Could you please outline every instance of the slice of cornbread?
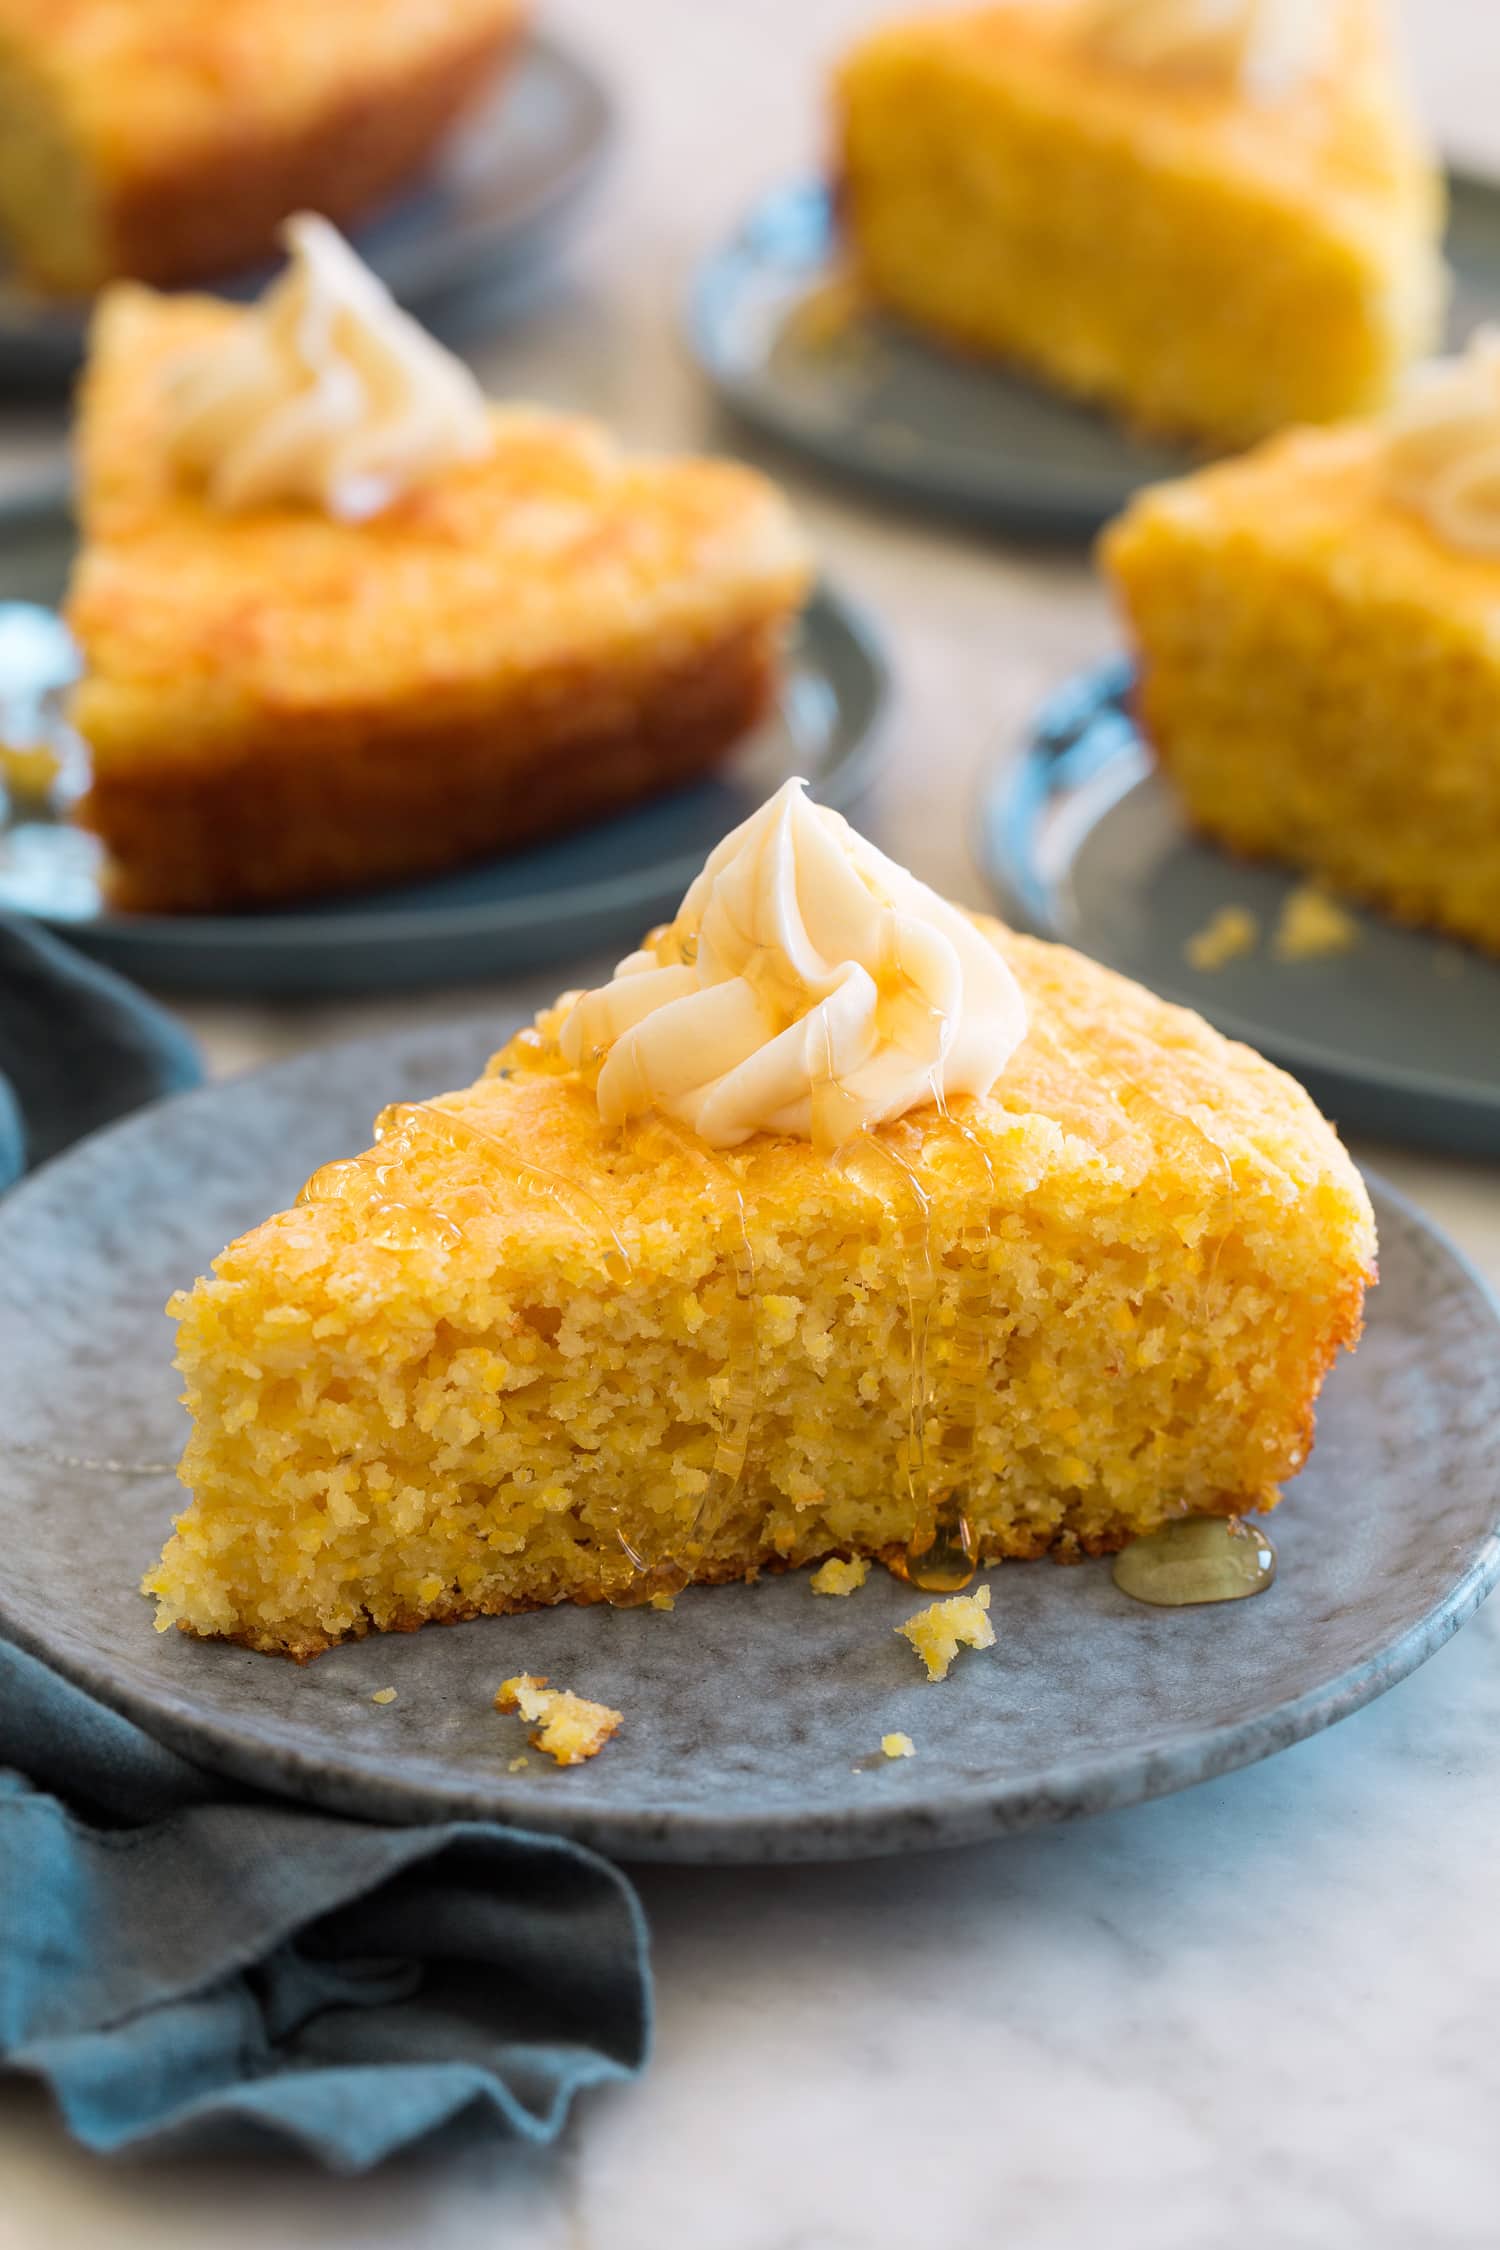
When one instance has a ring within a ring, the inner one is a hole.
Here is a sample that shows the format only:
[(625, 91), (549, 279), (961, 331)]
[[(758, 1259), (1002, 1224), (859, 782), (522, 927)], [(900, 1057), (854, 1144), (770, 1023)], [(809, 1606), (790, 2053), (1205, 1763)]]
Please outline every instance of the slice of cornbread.
[(1454, 549), (1390, 495), (1381, 431), (1366, 425), (1289, 434), (1245, 458), (1142, 493), (1106, 536), (1101, 551), (1140, 664), (1137, 713), (1162, 768), (1195, 825), (1237, 850), (1298, 865), (1398, 916), (1500, 951), (1500, 654), (1495, 637), (1500, 561)]
[(0, 221), (28, 283), (45, 292), (85, 293), (120, 275), (166, 284), (217, 277), (273, 254), (277, 224), (298, 208), (314, 208), (337, 220), (356, 218), (418, 170), (451, 124), (494, 83), (495, 71), (524, 26), (523, 0), (432, 0), (426, 5), (371, 5), (369, 0), (0, 0)]
[(836, 82), (839, 197), (855, 273), (876, 301), (961, 345), (1016, 361), (1069, 392), (1111, 406), (1138, 425), (1232, 447), (1293, 421), (1326, 421), (1380, 404), (1407, 361), (1432, 343), (1443, 297), (1440, 185), (1400, 98), (1381, 7), (1372, 0), (1330, 0), (1337, 13), (1332, 60), (1273, 101), (1237, 86), (1124, 67), (1088, 38), (1095, 0), (1011, 0), (1011, 4), (902, 22), (871, 34), (846, 60)]
[(837, 1162), (803, 1141), (764, 1132), (723, 1153), (650, 1119), (607, 1135), (591, 1087), (561, 1063), (556, 1010), (511, 1042), (476, 1086), (388, 1113), (373, 1151), (314, 1177), (305, 1200), (236, 1243), (175, 1307), (192, 1432), (180, 1472), (194, 1498), (147, 1583), (163, 1625), (307, 1657), (346, 1635), (568, 1600), (637, 1599), (667, 1582), (724, 1580), (839, 1553), (903, 1557), (919, 1522), (958, 1508), (983, 1559), (1104, 1551), (1181, 1514), (1264, 1509), (1308, 1458), (1317, 1390), (1339, 1349), (1355, 1342), (1375, 1248), (1369, 1201), (1336, 1136), (1297, 1085), (1242, 1047), (1081, 957), (983, 924), (1023, 984), (1032, 1028), (989, 1097), (913, 1111)]
[(810, 584), (806, 553), (781, 496), (757, 473), (726, 461), (627, 459), (597, 426), (536, 408), (495, 408), (491, 452), (416, 489), (375, 519), (351, 525), (293, 503), (229, 514), (177, 476), (166, 449), (171, 381), (183, 354), (250, 316), (212, 299), (167, 298), (120, 284), (98, 312), (78, 438), (82, 546), (67, 611), (86, 666), (72, 712), (93, 756), (93, 787), (79, 815), (106, 843), (114, 902), (153, 911), (220, 909), (313, 895), (447, 867), (569, 828), (696, 776), (725, 757), (774, 698), (783, 631)]

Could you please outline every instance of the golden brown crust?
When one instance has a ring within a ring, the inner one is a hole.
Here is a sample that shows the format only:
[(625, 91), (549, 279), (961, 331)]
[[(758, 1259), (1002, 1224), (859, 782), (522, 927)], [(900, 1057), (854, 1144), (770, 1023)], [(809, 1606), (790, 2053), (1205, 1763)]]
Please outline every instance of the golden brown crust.
[(218, 146), (183, 148), (173, 161), (119, 180), (102, 213), (106, 257), (94, 282), (125, 275), (162, 286), (216, 279), (275, 255), (277, 227), (293, 212), (310, 208), (343, 225), (363, 217), (413, 178), (476, 99), (487, 94), (521, 42), (520, 19), (438, 51), (396, 80), (355, 86), (315, 117), (285, 125), (265, 120), (229, 130)]
[(778, 626), (762, 623), (733, 632), (627, 688), (606, 673), (580, 665), (563, 695), (545, 711), (500, 708), (466, 724), (369, 733), (335, 755), (315, 755), (294, 728), (252, 743), (222, 767), (106, 772), (97, 779), (79, 814), (107, 845), (109, 895), (114, 906), (134, 911), (187, 912), (254, 906), (347, 890), (439, 870), (533, 843), (690, 781), (715, 766), (770, 707), (777, 672)]

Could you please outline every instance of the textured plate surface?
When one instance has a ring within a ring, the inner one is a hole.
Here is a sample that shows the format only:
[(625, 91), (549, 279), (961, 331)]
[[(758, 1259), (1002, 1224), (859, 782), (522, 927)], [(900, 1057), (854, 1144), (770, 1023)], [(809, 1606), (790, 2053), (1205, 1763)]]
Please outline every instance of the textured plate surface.
[[(850, 304), (839, 289), (835, 230), (828, 193), (819, 185), (772, 192), (700, 271), (689, 310), (690, 337), (700, 363), (731, 406), (769, 433), (895, 497), (937, 505), (967, 518), (1041, 535), (1082, 539), (1115, 514), (1141, 484), (1189, 469), (1193, 457), (1173, 446), (1140, 441), (1114, 421), (982, 359), (947, 351), (897, 322)], [(1449, 331), (1456, 339), (1500, 313), (1500, 187), (1462, 174), (1450, 178), (1451, 220), (1447, 250), (1458, 279)]]
[[(613, 116), (608, 95), (585, 63), (547, 37), (534, 35), (479, 108), (441, 150), (431, 175), (351, 235), (358, 250), (405, 305), (441, 314), (448, 295), (519, 280), (588, 186), (609, 143)], [(88, 304), (45, 300), (30, 294), (0, 265), (0, 388), (56, 387), (70, 379), (82, 355)], [(265, 271), (212, 284), (223, 294), (248, 297), (264, 283)]]
[[(1286, 899), (1302, 879), (1284, 869), (1234, 860), (1188, 830), (1170, 792), (1156, 776), (1124, 705), (1131, 675), (1116, 664), (1071, 682), (1048, 704), (1019, 762), (1008, 751), (999, 758), (980, 798), (980, 858), (1013, 916), (1042, 935), (1060, 939), (1199, 1012), (1292, 1070), (1345, 1129), (1478, 1156), (1500, 1158), (1500, 961), (1354, 909), (1358, 940), (1348, 952), (1294, 961), (1278, 960), (1270, 942)], [(1262, 933), (1257, 948), (1213, 972), (1192, 968), (1187, 942), (1229, 903), (1254, 913)]]
[[(633, 946), (647, 926), (673, 911), (712, 847), (792, 773), (803, 774), (820, 800), (843, 809), (854, 803), (868, 782), (881, 745), (887, 673), (873, 628), (826, 587), (805, 610), (792, 647), (779, 712), (711, 778), (554, 842), (437, 878), (300, 908), (219, 917), (110, 914), (99, 899), (97, 845), (67, 822), (18, 816), (7, 826), (0, 788), (0, 909), (33, 914), (112, 967), (158, 987), (228, 995), (351, 993), (511, 974), (598, 949)], [(55, 604), (66, 577), (73, 537), (61, 518), (30, 511), (13, 519), (0, 537), (0, 629), (9, 603)]]
[[(1329, 1383), (1315, 1459), (1274, 1522), (1282, 1568), (1268, 1594), (1227, 1608), (1170, 1612), (1137, 1607), (1113, 1588), (1108, 1566), (1014, 1565), (991, 1573), (998, 1648), (961, 1658), (947, 1683), (930, 1687), (893, 1627), (922, 1600), (878, 1570), (852, 1600), (813, 1598), (805, 1574), (683, 1596), (673, 1613), (568, 1609), (363, 1641), (305, 1667), (155, 1631), (134, 1586), (158, 1548), (178, 1496), (168, 1473), (127, 1474), (173, 1458), (183, 1433), (161, 1304), (233, 1234), (290, 1198), (313, 1165), (360, 1144), (380, 1103), (466, 1081), (508, 1026), (488, 1021), (372, 1041), (189, 1096), (84, 1145), (0, 1202), (0, 1626), (168, 1739), (230, 1771), (350, 1809), (412, 1819), (465, 1810), (563, 1830), (623, 1855), (700, 1861), (839, 1857), (954, 1843), (1157, 1795), (1267, 1754), (1343, 1716), (1414, 1668), (1472, 1611), (1500, 1570), (1493, 1435), (1500, 1413), (1500, 1329), (1484, 1287), (1404, 1203), (1380, 1194), (1383, 1276), (1365, 1343)], [(490, 1708), (501, 1678), (536, 1671), (622, 1708), (626, 1726), (599, 1759), (566, 1772), (538, 1757), (511, 1775), (522, 1729)], [(862, 1766), (889, 1729), (912, 1735), (915, 1758)], [(369, 1701), (383, 1684), (398, 1689), (388, 1708)]]

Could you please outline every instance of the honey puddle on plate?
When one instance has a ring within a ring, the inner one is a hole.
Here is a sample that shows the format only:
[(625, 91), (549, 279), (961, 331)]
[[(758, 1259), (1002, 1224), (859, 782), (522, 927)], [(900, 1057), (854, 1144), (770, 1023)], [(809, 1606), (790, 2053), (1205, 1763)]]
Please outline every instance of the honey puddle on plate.
[(1276, 1550), (1265, 1532), (1237, 1518), (1189, 1517), (1131, 1542), (1115, 1559), (1113, 1582), (1131, 1598), (1154, 1606), (1177, 1607), (1240, 1600), (1267, 1590), (1276, 1578)]

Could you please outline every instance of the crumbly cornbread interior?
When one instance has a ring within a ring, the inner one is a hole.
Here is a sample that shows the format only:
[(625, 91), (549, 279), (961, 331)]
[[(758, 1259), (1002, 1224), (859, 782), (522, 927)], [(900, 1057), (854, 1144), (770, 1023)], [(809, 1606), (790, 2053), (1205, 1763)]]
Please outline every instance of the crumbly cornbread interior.
[(910, 1113), (834, 1161), (803, 1141), (762, 1135), (722, 1154), (653, 1119), (606, 1137), (589, 1087), (559, 1063), (555, 1012), (515, 1039), (476, 1086), (392, 1113), (374, 1151), (316, 1177), (310, 1198), (236, 1242), (175, 1306), (192, 1433), (180, 1471), (194, 1498), (146, 1585), (167, 1625), (306, 1657), (345, 1635), (568, 1600), (635, 1599), (653, 1587), (841, 1554), (901, 1555), (927, 1515), (957, 1496), (985, 1559), (1103, 1551), (1180, 1513), (1265, 1508), (1308, 1457), (1317, 1388), (1339, 1347), (1354, 1343), (1375, 1247), (1370, 1207), (1354, 1167), (1303, 1091), (1265, 1062), (1094, 964), (987, 924), (1025, 987), (1033, 1028), (990, 1098)]
[(1101, 551), (1139, 661), (1138, 713), (1161, 766), (1195, 825), (1243, 853), (1286, 861), (1392, 913), (1500, 952), (1500, 661), (1494, 633), (1500, 563), (1454, 550), (1387, 494), (1379, 429), (1292, 432), (1242, 459), (1142, 493), (1105, 537)]
[(1083, 0), (928, 15), (877, 29), (847, 57), (836, 82), (841, 207), (854, 271), (876, 300), (963, 346), (1017, 360), (1068, 391), (1108, 404), (1142, 426), (1229, 446), (1249, 441), (1290, 422), (1330, 420), (1382, 404), (1404, 364), (1434, 341), (1445, 289), (1439, 253), (1442, 189), (1402, 102), (1381, 11), (1366, 0), (1342, 3), (1337, 67), (1270, 103), (1236, 89), (1122, 68), (1090, 54), (1077, 29)]

